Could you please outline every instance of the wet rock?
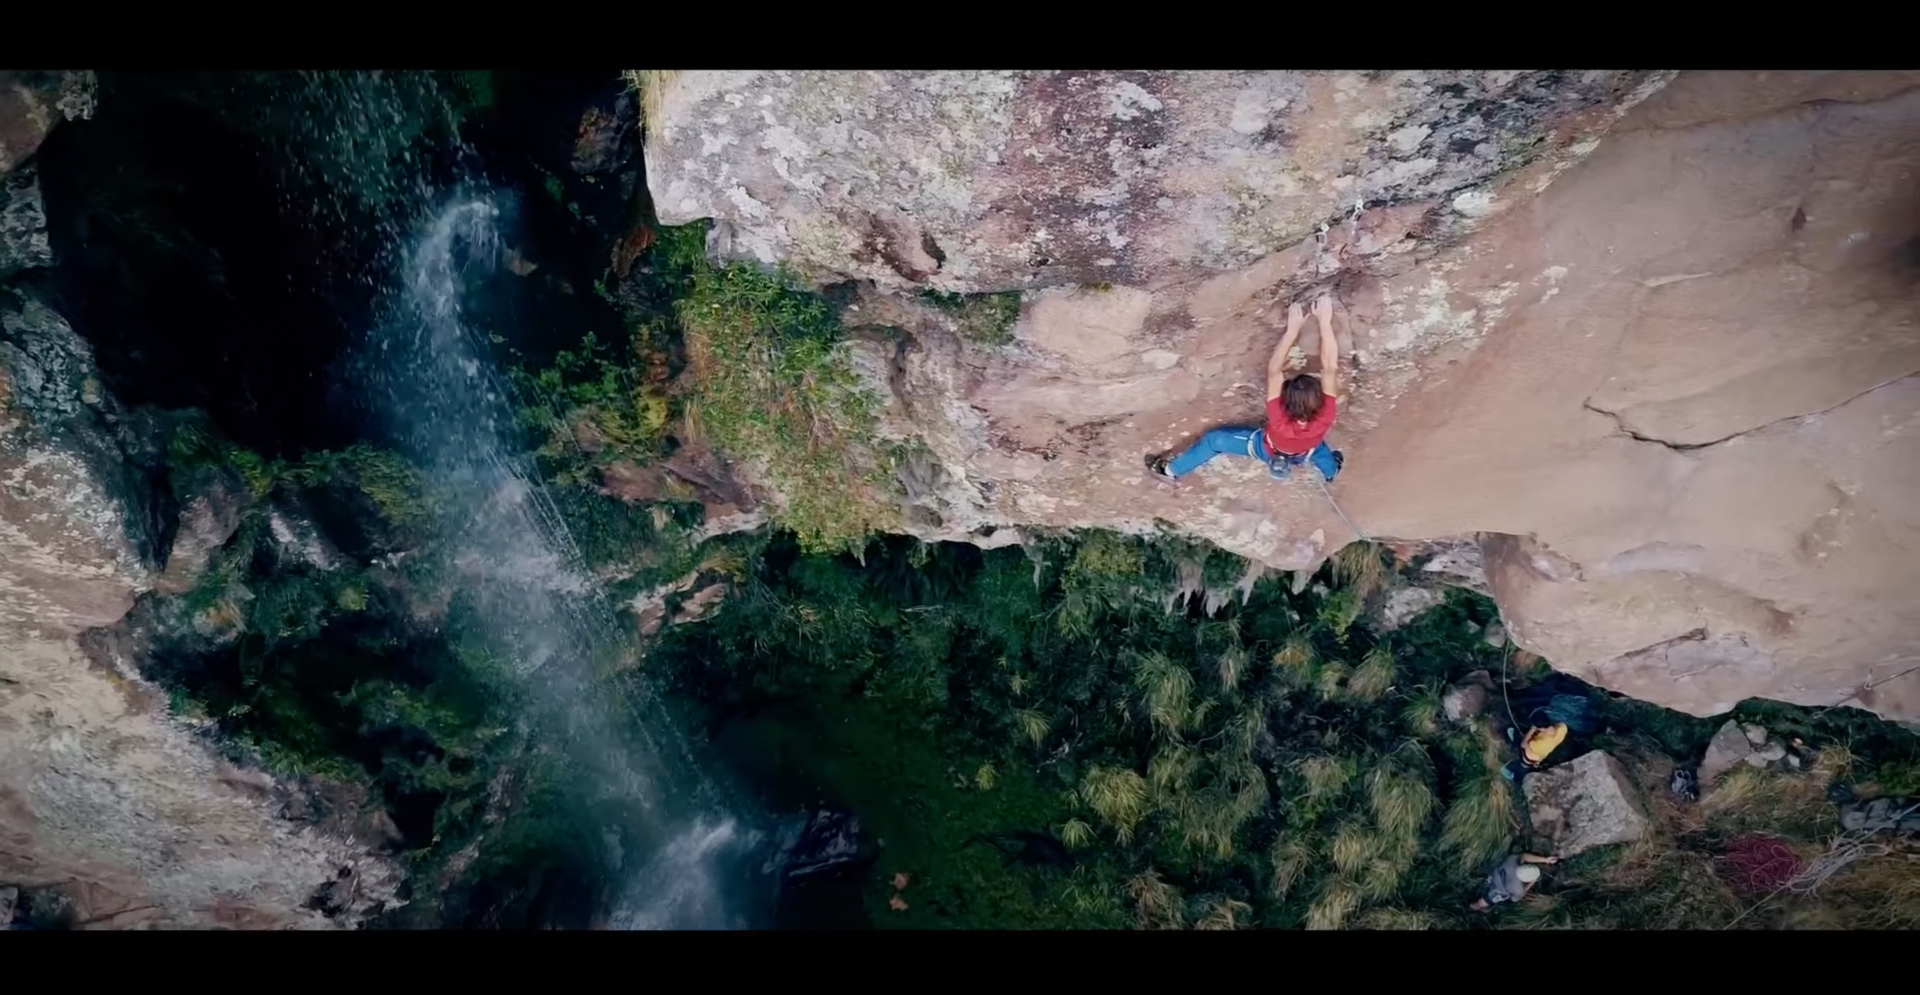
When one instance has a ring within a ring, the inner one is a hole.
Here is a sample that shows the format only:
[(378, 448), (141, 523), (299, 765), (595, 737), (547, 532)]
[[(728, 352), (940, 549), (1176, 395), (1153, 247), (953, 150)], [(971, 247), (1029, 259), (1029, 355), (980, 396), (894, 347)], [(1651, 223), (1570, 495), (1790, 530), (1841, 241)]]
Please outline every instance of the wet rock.
[(1704, 789), (1710, 789), (1721, 774), (1753, 755), (1752, 745), (1737, 722), (1730, 720), (1723, 724), (1711, 739), (1699, 768), (1699, 782)]
[(582, 174), (595, 174), (616, 171), (627, 165), (638, 151), (640, 142), (640, 122), (635, 90), (623, 88), (609, 100), (600, 101), (583, 111), (576, 132), (576, 139), (570, 164), (575, 172)]
[(690, 596), (677, 607), (671, 620), (672, 624), (678, 625), (697, 621), (708, 616), (722, 603), (729, 588), (726, 583), (716, 583), (704, 588)]
[(92, 71), (22, 71), (0, 70), (0, 175), (12, 170), (31, 156), (54, 126), (64, 120), (87, 119), (93, 114), (98, 81)]
[(874, 846), (864, 836), (860, 819), (852, 814), (828, 810), (821, 810), (791, 821), (786, 825), (766, 866), (769, 871), (777, 872), (783, 881), (795, 883), (870, 864), (877, 854)]
[(83, 628), (112, 622), (125, 613), (136, 593), (147, 587), (161, 524), (152, 479), (127, 464), (114, 406), (99, 386), (90, 349), (58, 312), (31, 294), (0, 289), (0, 552), (0, 624)]
[(0, 281), (22, 270), (54, 265), (54, 258), (48, 239), (44, 207), (36, 173), (30, 166), (0, 177)]
[(1646, 835), (1648, 819), (1622, 766), (1611, 755), (1595, 750), (1553, 768), (1531, 774), (1522, 781), (1531, 823), (1537, 838), (1545, 841), (1549, 852), (1566, 858), (1602, 846), (1636, 841)]
[[(208, 501), (176, 524), (166, 478), (155, 470), (155, 420), (120, 408), (101, 386), (89, 346), (52, 307), (18, 283), (0, 291), (0, 881), (65, 881), (58, 889), (23, 888), (19, 903), (38, 928), (228, 927), (324, 928), (355, 924), (377, 907), (394, 904), (401, 871), (393, 861), (348, 838), (276, 818), (253, 789), (222, 780), (208, 744), (169, 716), (164, 693), (141, 678), (141, 667), (156, 640), (192, 631), (193, 620), (160, 618), (142, 593), (175, 567), (171, 583), (184, 583), (230, 523), (232, 495), (215, 488), (197, 492)], [(359, 898), (340, 904), (341, 918), (332, 921), (304, 904), (343, 867), (354, 867)]]
[(252, 494), (237, 474), (223, 468), (209, 468), (196, 476), (185, 487), (187, 493), (181, 504), (177, 526), (163, 569), (154, 580), (155, 591), (176, 596), (191, 590), (204, 574), (212, 555), (230, 539), (238, 529), (243, 515), (252, 502)]
[(323, 571), (336, 569), (347, 562), (346, 558), (312, 516), (304, 502), (288, 494), (276, 494), (267, 517), (268, 531), (275, 553), (286, 562), (304, 564)]
[(1448, 689), (1442, 697), (1442, 709), (1447, 720), (1458, 725), (1468, 724), (1485, 712), (1490, 697), (1496, 689), (1495, 681), (1487, 671), (1479, 670), (1471, 673)]

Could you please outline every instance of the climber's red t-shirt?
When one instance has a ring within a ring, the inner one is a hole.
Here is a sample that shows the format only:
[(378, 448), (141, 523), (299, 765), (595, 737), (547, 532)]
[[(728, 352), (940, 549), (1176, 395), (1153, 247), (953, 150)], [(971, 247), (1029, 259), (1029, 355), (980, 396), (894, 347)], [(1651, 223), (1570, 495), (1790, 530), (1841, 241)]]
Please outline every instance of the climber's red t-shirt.
[(1274, 451), (1289, 455), (1305, 455), (1315, 449), (1327, 434), (1336, 417), (1337, 399), (1330, 395), (1323, 395), (1322, 406), (1311, 421), (1302, 423), (1291, 418), (1284, 409), (1280, 398), (1273, 398), (1268, 403), (1268, 424), (1266, 430), (1267, 445)]

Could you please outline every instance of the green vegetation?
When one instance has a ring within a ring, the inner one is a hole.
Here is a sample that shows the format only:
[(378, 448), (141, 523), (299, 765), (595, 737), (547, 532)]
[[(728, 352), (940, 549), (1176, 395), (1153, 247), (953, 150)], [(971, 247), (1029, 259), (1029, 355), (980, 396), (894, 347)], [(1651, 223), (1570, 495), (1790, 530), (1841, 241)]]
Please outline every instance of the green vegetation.
[[(775, 538), (716, 619), (668, 631), (649, 662), (708, 711), (720, 746), (782, 807), (830, 802), (862, 813), (886, 846), (862, 897), (868, 919), (880, 926), (964, 928), (1369, 928), (1910, 924), (1920, 912), (1920, 877), (1886, 862), (1838, 876), (1821, 894), (1766, 904), (1728, 885), (1723, 856), (1734, 841), (1761, 831), (1785, 837), (1807, 859), (1820, 854), (1837, 826), (1826, 786), (1842, 779), (1865, 791), (1903, 791), (1914, 771), (1914, 737), (1862, 714), (1748, 703), (1738, 713), (1826, 747), (1807, 775), (1738, 769), (1702, 804), (1685, 807), (1665, 792), (1676, 760), (1696, 759), (1716, 724), (1586, 690), (1600, 725), (1589, 742), (1625, 760), (1656, 818), (1655, 837), (1637, 847), (1604, 849), (1567, 862), (1524, 905), (1483, 917), (1466, 911), (1491, 863), (1529, 841), (1518, 791), (1499, 771), (1514, 754), (1494, 722), (1455, 726), (1441, 716), (1442, 690), (1473, 669), (1507, 672), (1519, 697), (1551, 672), (1524, 654), (1509, 660), (1478, 637), (1494, 606), (1463, 590), (1390, 636), (1371, 631), (1361, 610), (1393, 585), (1398, 567), (1376, 546), (1349, 547), (1320, 576), (1331, 590), (1293, 595), (1278, 575), (1257, 581), (1248, 600), (1208, 617), (1194, 607), (1168, 612), (1166, 593), (1202, 576), (1204, 585), (1232, 585), (1246, 565), (1233, 555), (1174, 540), (1148, 541), (1099, 532), (1051, 539), (1031, 549), (987, 551), (888, 538), (855, 559), (805, 554), (792, 538)], [(1073, 867), (1025, 866), (977, 840), (1019, 832), (1051, 835), (1073, 855)], [(1871, 764), (1849, 756), (1845, 743), (1870, 744), (1884, 759)]]
[[(1478, 882), (1460, 866), (1500, 852), (1515, 832), (1511, 796), (1497, 772), (1506, 755), (1478, 737), (1403, 718), (1449, 674), (1498, 660), (1460, 627), (1420, 643), (1378, 639), (1345, 614), (1331, 620), (1310, 595), (1292, 596), (1279, 576), (1258, 581), (1246, 607), (1229, 606), (1218, 618), (1166, 610), (1164, 592), (1193, 567), (1193, 547), (1096, 533), (1051, 541), (1029, 554), (888, 540), (868, 550), (864, 570), (850, 558), (811, 556), (778, 542), (724, 613), (710, 623), (673, 630), (652, 656), (721, 721), (721, 742), (743, 757), (779, 756), (785, 772), (764, 778), (841, 800), (875, 819), (888, 843), (880, 877), (906, 872), (926, 890), (906, 890), (907, 911), (892, 911), (885, 881), (866, 896), (876, 922), (901, 925), (1062, 927), (1404, 924), (1411, 908), (1437, 922), (1454, 921)], [(1073, 870), (1022, 869), (970, 837), (1017, 831), (1051, 833), (1080, 856)], [(1200, 565), (1202, 575), (1238, 577), (1245, 564), (1215, 550)], [(1459, 600), (1454, 610), (1487, 620), (1486, 606)]]
[[(524, 917), (526, 895), (489, 892), (489, 874), (528, 874), (548, 864), (577, 862), (596, 849), (574, 838), (585, 824), (566, 779), (575, 776), (564, 762), (529, 755), (526, 689), (504, 661), (474, 635), (483, 631), (471, 593), (460, 585), (434, 544), (436, 496), (418, 472), (393, 453), (366, 446), (309, 455), (298, 461), (271, 461), (229, 442), (195, 416), (177, 422), (167, 448), (176, 498), (218, 494), (217, 478), (245, 484), (228, 492), (241, 507), (240, 525), (189, 591), (152, 602), (156, 646), (145, 671), (167, 691), (174, 713), (189, 721), (209, 724), (232, 758), (296, 780), (326, 779), (369, 789), (373, 805), (388, 811), (418, 882), (436, 880), (461, 848), (487, 837), (486, 867), (461, 879), (451, 901), (443, 888), (426, 888), (409, 915)], [(504, 784), (538, 801), (501, 812), (496, 792)]]
[[(616, 461), (652, 466), (679, 444), (704, 444), (750, 466), (784, 499), (775, 521), (795, 532), (810, 551), (855, 550), (872, 534), (898, 524), (892, 475), (899, 453), (874, 439), (878, 401), (861, 382), (840, 343), (842, 330), (838, 309), (822, 295), (796, 286), (787, 276), (742, 264), (714, 267), (704, 257), (704, 225), (663, 229), (648, 252), (645, 279), (632, 281), (616, 295), (635, 331), (625, 354), (615, 354), (590, 337), (543, 368), (512, 371), (522, 420), (553, 480), (566, 486), (595, 484)], [(677, 377), (681, 354), (689, 377)]]
[(664, 97), (677, 75), (677, 70), (629, 70), (623, 74), (629, 86), (641, 95), (643, 124), (650, 130), (663, 121)]
[(1013, 339), (1013, 330), (1019, 318), (1022, 304), (1022, 294), (1018, 290), (1000, 293), (962, 295), (925, 290), (920, 296), (923, 300), (952, 316), (956, 329), (969, 340), (990, 346), (1008, 345)]
[(877, 399), (861, 384), (845, 354), (834, 348), (841, 328), (836, 310), (820, 295), (794, 288), (781, 276), (738, 264), (721, 269), (702, 267), (678, 307), (697, 390), (684, 413), (689, 434), (734, 457), (761, 465), (769, 483), (786, 498), (777, 518), (810, 550), (833, 551), (856, 548), (872, 533), (894, 525), (896, 512), (886, 485), (891, 468), (863, 453), (876, 423)]

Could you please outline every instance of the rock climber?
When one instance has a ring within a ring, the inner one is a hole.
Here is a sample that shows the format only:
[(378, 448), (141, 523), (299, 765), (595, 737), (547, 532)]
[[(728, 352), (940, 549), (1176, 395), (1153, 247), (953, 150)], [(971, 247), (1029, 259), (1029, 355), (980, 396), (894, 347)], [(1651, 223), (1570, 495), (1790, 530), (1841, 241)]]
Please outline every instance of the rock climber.
[(1150, 471), (1172, 481), (1190, 474), (1219, 455), (1247, 456), (1265, 461), (1275, 479), (1288, 480), (1294, 467), (1310, 462), (1330, 482), (1343, 466), (1343, 453), (1330, 448), (1324, 440), (1337, 415), (1339, 355), (1331, 320), (1333, 309), (1331, 296), (1321, 295), (1314, 308), (1319, 330), (1320, 375), (1301, 373), (1288, 378), (1285, 373), (1288, 356), (1299, 337), (1306, 318), (1298, 302), (1289, 306), (1287, 328), (1267, 367), (1267, 427), (1226, 427), (1210, 430), (1192, 446), (1176, 456), (1162, 454), (1148, 459)]
[(1553, 865), (1558, 863), (1559, 857), (1523, 853), (1508, 856), (1489, 873), (1486, 884), (1488, 889), (1483, 897), (1475, 900), (1469, 907), (1475, 912), (1485, 912), (1494, 905), (1520, 901), (1542, 877), (1541, 865)]

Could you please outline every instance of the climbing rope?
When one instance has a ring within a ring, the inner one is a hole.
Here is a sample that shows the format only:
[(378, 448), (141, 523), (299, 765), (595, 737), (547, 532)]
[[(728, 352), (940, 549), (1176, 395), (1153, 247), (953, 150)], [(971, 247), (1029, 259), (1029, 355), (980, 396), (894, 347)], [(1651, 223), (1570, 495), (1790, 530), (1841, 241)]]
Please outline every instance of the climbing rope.
[(1347, 526), (1362, 541), (1372, 541), (1369, 537), (1355, 525), (1344, 513), (1326, 485), (1325, 479), (1316, 473), (1310, 475), (1319, 485), (1331, 506), (1336, 513)]

